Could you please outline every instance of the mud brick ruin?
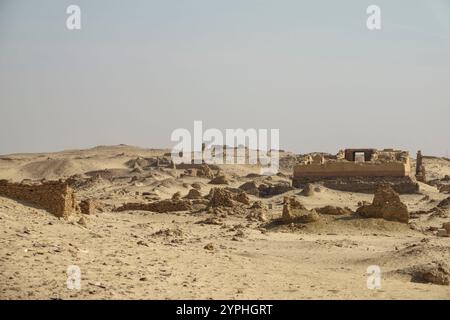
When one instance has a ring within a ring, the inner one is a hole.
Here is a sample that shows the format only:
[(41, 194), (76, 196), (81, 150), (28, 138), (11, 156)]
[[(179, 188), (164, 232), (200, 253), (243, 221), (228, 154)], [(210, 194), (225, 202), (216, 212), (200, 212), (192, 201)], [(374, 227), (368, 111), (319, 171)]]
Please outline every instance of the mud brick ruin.
[(417, 153), (416, 162), (416, 178), (417, 180), (422, 182), (426, 182), (426, 175), (425, 168), (423, 164), (423, 157), (421, 152), (420, 149)]
[(35, 183), (13, 183), (6, 180), (0, 180), (0, 196), (7, 197), (16, 200), (25, 202), (46, 210), (58, 217), (66, 217), (77, 210), (75, 195), (72, 189), (68, 185), (67, 183), (60, 181), (49, 181), (33, 184)]
[(308, 183), (320, 182), (325, 186), (334, 189), (345, 191), (354, 192), (373, 193), (376, 186), (381, 183), (389, 183), (397, 193), (415, 193), (419, 191), (419, 186), (416, 180), (411, 174), (411, 166), (409, 152), (390, 149), (379, 150), (373, 149), (346, 149), (340, 151), (336, 156), (331, 155), (317, 154), (305, 156), (302, 162), (294, 167), (293, 180), (293, 186), (298, 187), (302, 187)]

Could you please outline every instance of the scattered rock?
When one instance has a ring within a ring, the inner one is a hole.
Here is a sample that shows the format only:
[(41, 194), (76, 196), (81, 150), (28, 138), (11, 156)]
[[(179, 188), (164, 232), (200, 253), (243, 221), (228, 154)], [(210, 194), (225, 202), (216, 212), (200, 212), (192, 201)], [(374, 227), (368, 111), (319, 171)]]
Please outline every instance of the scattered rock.
[(198, 169), (197, 174), (197, 176), (209, 178), (213, 178), (213, 172), (210, 167), (206, 164), (204, 164)]
[(301, 195), (309, 197), (309, 196), (313, 196), (314, 194), (313, 186), (311, 184), (307, 183), (304, 187), (301, 193)]
[(202, 194), (196, 189), (190, 189), (188, 193), (185, 197), (187, 199), (200, 199), (202, 198)]
[(87, 227), (87, 220), (83, 215), (78, 221), (77, 223), (82, 226), (85, 227)]
[(182, 229), (178, 228), (168, 228), (164, 229), (161, 229), (152, 234), (152, 236), (156, 236), (173, 237), (184, 237), (184, 233)]
[(239, 190), (240, 189), (244, 191), (248, 194), (256, 196), (259, 196), (260, 191), (259, 190), (257, 184), (253, 181), (249, 181), (239, 186)]
[(330, 215), (345, 215), (353, 213), (352, 210), (347, 207), (344, 208), (335, 206), (327, 206), (320, 208), (316, 209), (316, 210), (319, 214)]
[(173, 194), (171, 199), (174, 201), (179, 201), (181, 198), (181, 193), (179, 192), (177, 192)]
[(209, 197), (210, 201), (209, 202), (209, 206), (214, 208), (215, 207), (233, 207), (234, 205), (233, 199), (235, 195), (231, 192), (225, 189), (221, 188), (213, 188), (210, 190)]
[[(235, 207), (243, 204), (250, 205), (250, 200), (246, 193), (238, 189), (234, 189), (232, 190), (224, 188), (212, 188), (209, 193), (207, 197), (209, 200), (209, 207), (215, 208), (216, 207)], [(237, 190), (237, 192), (233, 191)]]
[(197, 190), (201, 190), (201, 186), (200, 183), (193, 183), (191, 184), (192, 188), (193, 188)]
[(148, 243), (144, 242), (146, 241), (140, 240), (138, 242), (137, 240), (137, 245), (145, 246), (148, 247), (149, 246)]
[(212, 179), (209, 183), (210, 184), (221, 185), (226, 184), (226, 185), (230, 183), (225, 175), (220, 175)]
[(389, 184), (381, 184), (376, 187), (375, 194), (372, 205), (363, 205), (357, 209), (356, 213), (363, 217), (372, 218), (382, 218), (386, 220), (397, 221), (404, 223), (408, 223), (409, 219), (409, 213), (407, 208), (405, 204), (401, 202), (399, 195), (395, 192)]
[(285, 193), (289, 191), (294, 190), (294, 187), (291, 186), (289, 182), (281, 182), (273, 184), (271, 182), (270, 184), (266, 183), (262, 184), (258, 187), (260, 193), (259, 193), (261, 197), (269, 197)]
[(169, 212), (184, 211), (188, 211), (192, 210), (192, 205), (190, 201), (185, 199), (179, 200), (165, 199), (167, 200), (162, 200), (149, 203), (128, 203), (124, 204), (120, 207), (115, 209), (116, 212), (131, 210), (136, 210), (149, 211), (161, 213)]
[(289, 204), (290, 208), (295, 209), (307, 210), (306, 209), (306, 207), (294, 196), (290, 197), (284, 197), (283, 204)]
[(234, 200), (241, 203), (248, 205), (250, 204), (250, 200), (248, 196), (245, 192), (241, 192), (234, 196)]
[(206, 219), (196, 222), (198, 224), (217, 225), (223, 225), (223, 224), (222, 220), (216, 217), (210, 217)]
[(284, 201), (282, 214), (281, 221), (286, 224), (293, 223), (305, 223), (314, 222), (320, 220), (320, 216), (318, 214), (315, 210), (308, 210), (294, 197), (289, 198), (285, 197), (285, 201)]
[(254, 221), (266, 222), (268, 220), (266, 216), (267, 211), (265, 207), (261, 201), (255, 201), (248, 211), (250, 211), (246, 218), (247, 220)]

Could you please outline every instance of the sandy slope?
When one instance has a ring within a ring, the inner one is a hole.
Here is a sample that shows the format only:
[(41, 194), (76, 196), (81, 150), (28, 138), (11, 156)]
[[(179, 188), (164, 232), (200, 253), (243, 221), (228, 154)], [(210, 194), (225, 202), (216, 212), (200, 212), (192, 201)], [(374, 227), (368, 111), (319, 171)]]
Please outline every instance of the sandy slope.
[[(203, 195), (211, 188), (207, 179), (191, 177), (178, 178), (179, 170), (152, 172), (152, 176), (141, 183), (131, 183), (127, 180), (114, 182), (100, 180), (77, 191), (80, 198), (98, 197), (106, 205), (106, 211), (88, 217), (87, 228), (77, 224), (78, 216), (73, 216), (67, 221), (56, 218), (45, 211), (0, 196), (0, 299), (79, 299), (114, 298), (163, 299), (202, 298), (225, 299), (379, 299), (387, 298), (450, 299), (450, 286), (413, 283), (405, 272), (408, 267), (436, 260), (450, 262), (450, 238), (439, 238), (425, 229), (431, 226), (438, 226), (450, 219), (426, 215), (414, 220), (415, 230), (404, 224), (376, 219), (362, 219), (351, 216), (324, 216), (321, 221), (303, 227), (287, 226), (264, 228), (262, 222), (250, 222), (243, 217), (233, 215), (221, 218), (218, 225), (200, 223), (212, 215), (205, 212), (160, 214), (140, 211), (126, 212), (111, 212), (112, 207), (128, 201), (142, 201), (142, 191), (151, 192), (164, 199), (179, 191), (185, 196), (193, 182), (201, 183)], [(124, 146), (118, 146), (40, 155), (12, 155), (0, 161), (0, 178), (19, 180), (26, 178), (51, 178), (107, 168), (125, 168), (126, 161), (137, 156), (151, 156), (163, 154), (164, 150), (147, 150)], [(268, 217), (278, 217), (281, 213), (281, 202), (284, 195), (297, 195), (309, 209), (328, 205), (348, 206), (354, 210), (359, 200), (371, 201), (372, 195), (341, 192), (323, 188), (312, 197), (301, 196), (298, 189), (262, 201), (273, 205)], [(421, 185), (422, 194), (401, 196), (411, 211), (429, 209), (446, 196), (429, 186)], [(377, 290), (368, 290), (366, 270), (369, 265), (379, 265), (382, 271), (382, 288)], [(68, 265), (78, 265), (81, 269), (81, 290), (69, 290), (66, 286)], [(249, 179), (242, 177), (255, 169), (239, 166), (226, 168), (227, 173), (234, 176), (231, 186), (237, 186)], [(436, 161), (436, 170), (448, 171), (445, 162)], [(212, 250), (204, 249), (207, 244), (212, 244)]]

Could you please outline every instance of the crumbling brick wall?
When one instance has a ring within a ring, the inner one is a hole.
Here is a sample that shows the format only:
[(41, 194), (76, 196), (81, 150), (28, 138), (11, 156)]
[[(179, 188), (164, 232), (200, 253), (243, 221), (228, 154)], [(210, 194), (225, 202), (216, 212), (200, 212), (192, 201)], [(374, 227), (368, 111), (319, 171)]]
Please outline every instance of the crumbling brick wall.
[(75, 209), (77, 208), (75, 195), (73, 190), (66, 182), (58, 181), (48, 181), (36, 184), (14, 183), (4, 180), (0, 180), (0, 196), (8, 197), (12, 199), (26, 202), (46, 210), (58, 217), (66, 217), (77, 210)]
[(158, 201), (150, 203), (125, 203), (120, 207), (113, 210), (118, 212), (130, 210), (136, 210), (149, 211), (161, 213), (183, 211), (187, 211), (192, 210), (192, 206), (190, 200), (180, 200), (166, 199), (164, 200)]

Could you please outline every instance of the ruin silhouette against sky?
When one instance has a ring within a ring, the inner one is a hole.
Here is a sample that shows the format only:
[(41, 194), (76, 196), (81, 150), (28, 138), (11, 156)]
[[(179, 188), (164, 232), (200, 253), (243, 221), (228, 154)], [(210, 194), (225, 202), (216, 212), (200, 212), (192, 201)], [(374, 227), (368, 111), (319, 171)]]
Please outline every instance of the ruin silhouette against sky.
[[(450, 5), (448, 1), (328, 1), (268, 0), (130, 1), (41, 1), (1, 0), (0, 5), (0, 153), (51, 151), (121, 143), (150, 147), (171, 147), (170, 134), (176, 128), (192, 129), (194, 120), (202, 120), (206, 128), (280, 128), (280, 148), (297, 152), (326, 151), (335, 153), (343, 147), (397, 148), (444, 156), (450, 151), (450, 133), (448, 121), (450, 117)], [(382, 30), (370, 32), (366, 27), (366, 7), (371, 4), (379, 4), (382, 14)], [(82, 30), (69, 32), (66, 27), (66, 9), (72, 3), (81, 7)]]

